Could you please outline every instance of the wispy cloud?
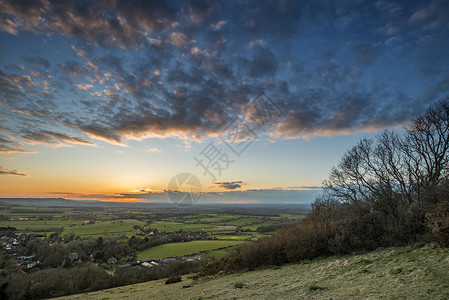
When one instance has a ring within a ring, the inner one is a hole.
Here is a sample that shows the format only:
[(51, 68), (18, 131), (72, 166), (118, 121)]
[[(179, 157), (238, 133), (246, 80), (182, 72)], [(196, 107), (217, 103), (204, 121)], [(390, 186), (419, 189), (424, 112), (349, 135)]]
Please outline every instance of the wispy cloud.
[(31, 144), (36, 143), (45, 144), (55, 146), (64, 146), (70, 144), (76, 144), (93, 146), (96, 144), (77, 137), (70, 136), (66, 134), (49, 131), (45, 130), (37, 131), (38, 132), (24, 130), (22, 137), (26, 140)]
[(155, 147), (151, 148), (150, 148), (145, 151), (148, 152), (154, 152), (158, 153), (162, 152), (162, 150), (158, 148), (153, 148)]
[(0, 165), (0, 175), (11, 176), (28, 176), (30, 175), (21, 172), (17, 170), (9, 170), (5, 169), (3, 165)]
[(215, 185), (226, 190), (232, 190), (239, 189), (246, 184), (242, 181), (229, 181), (227, 182), (214, 182), (213, 185)]

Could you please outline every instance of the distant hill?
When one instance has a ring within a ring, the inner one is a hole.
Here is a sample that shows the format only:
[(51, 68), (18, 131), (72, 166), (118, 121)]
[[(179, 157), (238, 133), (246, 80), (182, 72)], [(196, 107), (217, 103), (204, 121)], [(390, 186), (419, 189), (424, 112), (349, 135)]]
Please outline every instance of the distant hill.
[(76, 200), (61, 198), (0, 198), (0, 202), (5, 206), (17, 205), (22, 206), (53, 207), (112, 207), (129, 207), (146, 209), (151, 208), (168, 208), (174, 210), (188, 210), (193, 211), (202, 210), (206, 210), (210, 209), (216, 211), (217, 209), (221, 209), (227, 213), (232, 213), (236, 212), (241, 213), (246, 211), (249, 214), (256, 215), (260, 212), (266, 215), (266, 208), (272, 207), (274, 209), (293, 209), (297, 214), (299, 210), (307, 213), (310, 208), (310, 204), (284, 204), (270, 203), (248, 204), (209, 203), (200, 203), (192, 207), (186, 208), (180, 208), (169, 202), (116, 202), (87, 200)]
[(111, 204), (118, 206), (129, 205), (129, 203), (122, 203), (102, 201), (86, 200), (72, 200), (61, 198), (0, 198), (0, 201), (9, 206), (12, 205), (28, 206), (49, 207), (106, 207), (111, 206)]
[(58, 298), (67, 300), (82, 299), (222, 299), (449, 299), (449, 284), (447, 280), (449, 276), (449, 248), (433, 248), (426, 246), (418, 247), (388, 248), (364, 254), (325, 258), (308, 261), (298, 264), (230, 275), (223, 275), (213, 278), (200, 279), (195, 281), (191, 279), (192, 275), (183, 276), (182, 282), (168, 285), (163, 284), (165, 280), (159, 280), (100, 291)]
[(9, 207), (10, 205), (10, 204), (3, 202), (0, 201), (0, 207)]

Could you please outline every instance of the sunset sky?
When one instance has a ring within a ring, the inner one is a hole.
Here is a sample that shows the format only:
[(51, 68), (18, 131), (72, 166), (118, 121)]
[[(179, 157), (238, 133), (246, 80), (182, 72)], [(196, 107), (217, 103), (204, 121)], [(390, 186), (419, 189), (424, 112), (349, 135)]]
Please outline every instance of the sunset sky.
[[(449, 96), (449, 1), (444, 1), (108, 1), (8, 1), (0, 0), (0, 197), (61, 197), (69, 199), (128, 201), (168, 201), (164, 192), (175, 175), (185, 172), (195, 175), (200, 181), (206, 200), (230, 203), (282, 202), (295, 203), (311, 202), (323, 181), (345, 151), (363, 137), (371, 137), (384, 128), (400, 128), (432, 103)], [(207, 169), (201, 166), (212, 156)]]

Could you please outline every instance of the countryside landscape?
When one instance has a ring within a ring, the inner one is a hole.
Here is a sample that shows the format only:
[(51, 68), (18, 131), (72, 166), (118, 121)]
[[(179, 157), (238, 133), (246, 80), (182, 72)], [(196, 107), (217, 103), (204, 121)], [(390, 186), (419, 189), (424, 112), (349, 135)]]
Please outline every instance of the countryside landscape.
[(0, 0), (0, 300), (45, 299), (390, 299), (449, 299), (449, 2), (444, 0), (243, 0)]
[(21, 206), (26, 199), (9, 199), (2, 201), (0, 227), (2, 235), (1, 263), (7, 271), (18, 267), (22, 273), (9, 283), (9, 293), (16, 297), (33, 298), (45, 296), (57, 296), (65, 293), (64, 284), (57, 290), (47, 293), (55, 288), (53, 281), (46, 284), (33, 282), (29, 275), (42, 276), (42, 270), (54, 271), (54, 276), (59, 276), (58, 268), (83, 268), (94, 264), (111, 275), (122, 272), (135, 272), (135, 278), (127, 278), (121, 283), (112, 283), (112, 275), (104, 287), (141, 282), (151, 279), (158, 279), (178, 272), (189, 273), (199, 270), (199, 266), (213, 259), (223, 257), (237, 246), (269, 235), (302, 219), (308, 212), (307, 207), (286, 206), (282, 207), (224, 206), (200, 206), (189, 212), (175, 207), (162, 204), (157, 208), (142, 206), (137, 209), (129, 205), (113, 208), (101, 203), (86, 208), (80, 203), (72, 202), (73, 207), (61, 206), (71, 204), (69, 200), (59, 199), (33, 199), (34, 203), (46, 206)]

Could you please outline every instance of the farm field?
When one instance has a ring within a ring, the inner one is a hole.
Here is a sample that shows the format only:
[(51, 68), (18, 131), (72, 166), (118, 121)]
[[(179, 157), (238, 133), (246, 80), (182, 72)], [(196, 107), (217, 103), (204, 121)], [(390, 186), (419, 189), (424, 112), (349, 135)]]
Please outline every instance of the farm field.
[(182, 230), (188, 232), (193, 232), (213, 229), (217, 229), (218, 227), (214, 225), (203, 223), (199, 224), (185, 223), (170, 221), (160, 220), (162, 221), (155, 221), (149, 224), (149, 227), (157, 229), (160, 231), (169, 232), (173, 232)]
[(161, 245), (154, 247), (148, 249), (138, 253), (137, 257), (139, 261), (140, 260), (149, 258), (153, 258), (155, 259), (179, 256), (195, 253), (202, 251), (214, 250), (227, 247), (235, 246), (242, 243), (242, 241), (216, 240), (199, 240), (197, 241), (184, 242), (174, 243), (170, 243)]
[(64, 230), (62, 234), (64, 235), (73, 234), (76, 236), (85, 237), (91, 237), (107, 235), (124, 235), (129, 236), (135, 234), (136, 230), (132, 226), (139, 225), (145, 225), (145, 222), (134, 220), (124, 219), (126, 220), (112, 221), (105, 221), (97, 222), (94, 224), (82, 225), (78, 225), (66, 228)]

